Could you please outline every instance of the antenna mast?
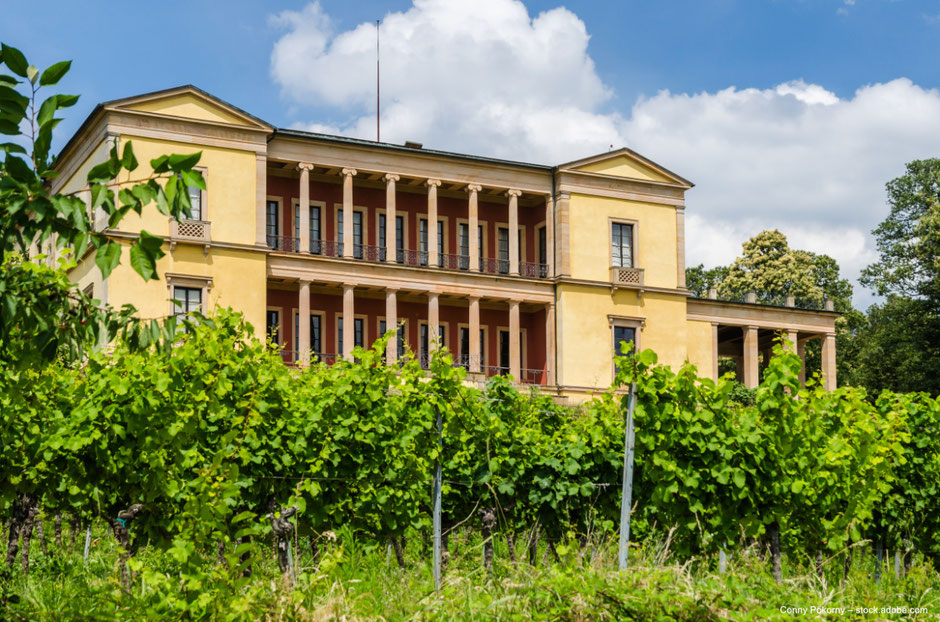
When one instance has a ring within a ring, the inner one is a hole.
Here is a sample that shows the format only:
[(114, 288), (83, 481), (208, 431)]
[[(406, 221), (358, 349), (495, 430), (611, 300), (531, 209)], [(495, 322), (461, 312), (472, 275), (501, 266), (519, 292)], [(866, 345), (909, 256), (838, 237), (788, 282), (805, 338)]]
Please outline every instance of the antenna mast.
[(377, 142), (380, 142), (380, 82), (379, 47), (379, 38), (380, 20), (376, 20), (376, 114)]

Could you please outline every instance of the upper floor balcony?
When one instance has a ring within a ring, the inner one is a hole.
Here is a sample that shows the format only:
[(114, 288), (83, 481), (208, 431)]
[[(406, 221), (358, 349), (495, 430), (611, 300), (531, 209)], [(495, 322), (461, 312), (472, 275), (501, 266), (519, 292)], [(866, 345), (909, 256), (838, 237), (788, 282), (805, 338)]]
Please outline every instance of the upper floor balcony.
[(491, 187), (465, 181), (452, 181), (376, 171), (372, 172), (316, 166), (308, 163), (269, 162), (266, 172), (263, 243), (274, 252), (313, 257), (339, 258), (378, 264), (540, 280), (552, 278), (554, 241), (552, 195), (509, 188)]

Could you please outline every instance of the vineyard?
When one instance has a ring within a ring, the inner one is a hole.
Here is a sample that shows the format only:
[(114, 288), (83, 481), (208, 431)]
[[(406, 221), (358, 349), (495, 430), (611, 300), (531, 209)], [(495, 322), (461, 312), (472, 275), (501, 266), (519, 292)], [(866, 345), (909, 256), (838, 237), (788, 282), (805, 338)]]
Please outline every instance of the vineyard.
[(282, 575), (283, 591), (301, 590), (311, 575), (344, 564), (340, 550), (389, 559), (415, 583), (434, 591), (428, 568), (434, 468), (440, 464), (445, 583), (470, 550), (483, 576), (498, 576), (504, 566), (551, 564), (614, 567), (624, 459), (624, 424), (629, 384), (636, 382), (634, 480), (631, 537), (639, 565), (654, 543), (679, 565), (691, 561), (708, 570), (744, 562), (780, 583), (790, 568), (836, 582), (853, 574), (853, 565), (900, 580), (929, 571), (940, 553), (940, 453), (935, 442), (940, 426), (940, 401), (925, 395), (884, 393), (875, 397), (850, 387), (827, 393), (815, 382), (799, 387), (799, 359), (779, 344), (750, 406), (734, 401), (732, 381), (700, 379), (689, 365), (677, 371), (658, 365), (651, 350), (620, 359), (614, 387), (578, 409), (561, 407), (545, 396), (519, 393), (506, 378), (493, 378), (484, 390), (471, 389), (445, 349), (434, 355), (429, 373), (410, 357), (394, 368), (384, 365), (385, 340), (355, 352), (355, 360), (299, 370), (287, 367), (238, 315), (221, 309), (211, 318), (186, 323), (171, 341), (98, 353), (74, 366), (6, 367), (0, 378), (0, 473), (7, 542), (4, 600), (19, 600), (17, 590), (29, 581), (32, 533), (61, 535), (63, 522), (79, 544), (67, 549), (78, 556), (86, 533), (112, 552), (110, 582), (124, 594), (162, 595), (162, 615), (180, 617), (213, 610), (210, 585), (227, 585), (222, 607), (238, 619), (239, 599), (249, 598), (238, 586), (271, 572)]

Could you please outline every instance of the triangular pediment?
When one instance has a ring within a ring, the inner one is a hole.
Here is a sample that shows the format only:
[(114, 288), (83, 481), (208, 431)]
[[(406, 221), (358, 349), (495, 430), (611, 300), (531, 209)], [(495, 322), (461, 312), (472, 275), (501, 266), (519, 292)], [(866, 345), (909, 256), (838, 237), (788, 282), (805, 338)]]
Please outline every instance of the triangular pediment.
[(678, 185), (689, 189), (694, 185), (689, 181), (633, 151), (627, 148), (623, 148), (564, 164), (559, 167), (560, 170), (576, 171), (620, 178), (663, 183)]
[(145, 112), (164, 116), (231, 125), (260, 130), (272, 131), (273, 127), (263, 121), (220, 99), (191, 85), (170, 89), (109, 102), (103, 105), (106, 109)]

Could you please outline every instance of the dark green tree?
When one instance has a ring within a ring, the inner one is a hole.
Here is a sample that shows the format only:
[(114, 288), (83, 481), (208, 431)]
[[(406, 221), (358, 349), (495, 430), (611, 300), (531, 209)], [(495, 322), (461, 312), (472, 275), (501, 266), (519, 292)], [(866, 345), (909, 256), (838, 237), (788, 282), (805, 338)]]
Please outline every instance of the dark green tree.
[(880, 255), (879, 261), (867, 267), (862, 273), (861, 282), (888, 299), (869, 308), (867, 321), (859, 330), (858, 372), (861, 383), (873, 389), (890, 389), (898, 391), (924, 391), (940, 395), (940, 158), (908, 162), (905, 174), (886, 183), (890, 214), (873, 232)]

